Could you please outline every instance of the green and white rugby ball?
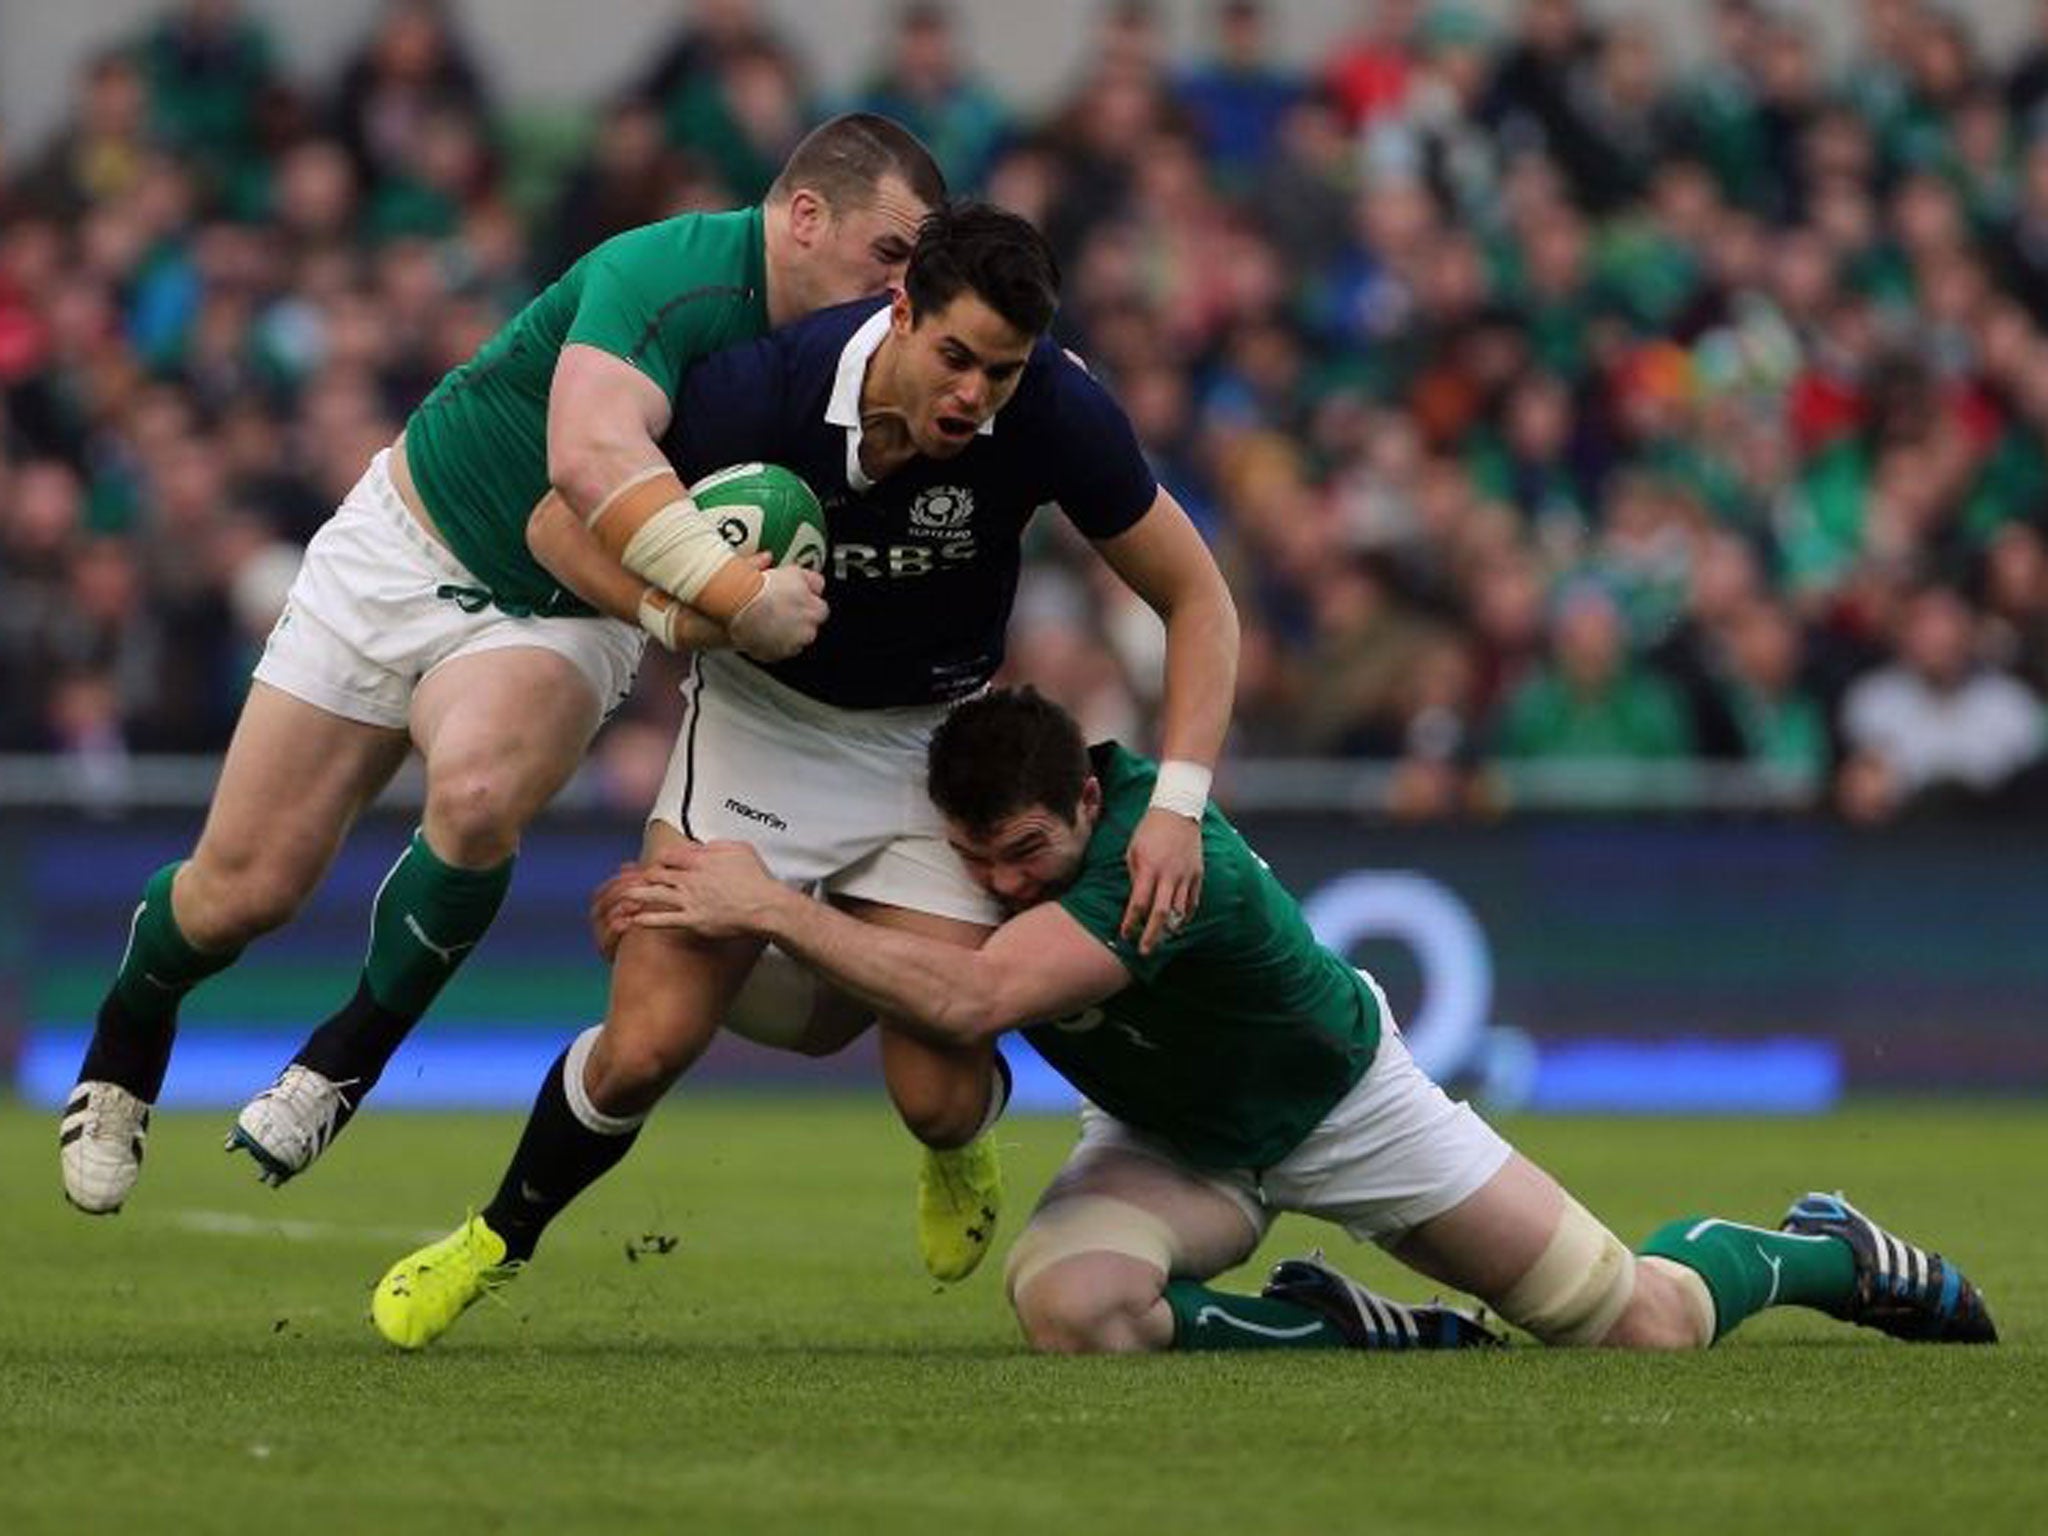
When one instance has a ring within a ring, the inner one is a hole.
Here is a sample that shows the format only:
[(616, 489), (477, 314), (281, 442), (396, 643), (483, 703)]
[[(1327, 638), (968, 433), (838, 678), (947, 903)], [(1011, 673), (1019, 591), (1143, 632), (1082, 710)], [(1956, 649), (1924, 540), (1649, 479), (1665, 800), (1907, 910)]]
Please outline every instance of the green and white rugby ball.
[(719, 470), (693, 481), (689, 489), (696, 504), (716, 518), (719, 531), (737, 555), (768, 552), (778, 564), (823, 572), (827, 553), (825, 515), (818, 499), (804, 480), (785, 468), (773, 464), (743, 463)]

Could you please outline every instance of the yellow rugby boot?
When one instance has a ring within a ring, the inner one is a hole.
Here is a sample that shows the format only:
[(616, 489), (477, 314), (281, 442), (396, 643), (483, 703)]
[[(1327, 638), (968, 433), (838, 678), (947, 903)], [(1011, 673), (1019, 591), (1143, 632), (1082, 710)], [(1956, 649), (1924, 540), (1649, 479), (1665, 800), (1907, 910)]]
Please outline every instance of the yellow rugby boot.
[(386, 1272), (373, 1292), (371, 1315), (376, 1328), (388, 1342), (408, 1350), (422, 1348), (447, 1331), (471, 1304), (515, 1278), (523, 1263), (506, 1259), (506, 1244), (479, 1216), (473, 1215), (452, 1233), (402, 1258)]
[(925, 1149), (918, 1187), (918, 1234), (920, 1254), (930, 1276), (947, 1284), (964, 1279), (974, 1271), (992, 1246), (1003, 1197), (1001, 1165), (992, 1134), (985, 1132), (962, 1147), (950, 1150)]

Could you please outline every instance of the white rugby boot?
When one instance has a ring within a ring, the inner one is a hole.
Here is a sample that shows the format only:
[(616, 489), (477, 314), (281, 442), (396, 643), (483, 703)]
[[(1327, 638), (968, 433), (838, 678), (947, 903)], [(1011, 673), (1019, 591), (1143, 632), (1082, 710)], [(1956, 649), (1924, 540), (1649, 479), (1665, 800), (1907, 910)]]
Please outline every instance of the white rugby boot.
[(81, 1081), (75, 1084), (60, 1121), (60, 1159), (65, 1196), (74, 1207), (89, 1214), (111, 1214), (119, 1210), (136, 1182), (142, 1162), (152, 1106), (118, 1084), (102, 1081)]
[(355, 1105), (344, 1091), (357, 1085), (354, 1079), (337, 1083), (314, 1069), (295, 1063), (288, 1065), (271, 1086), (263, 1090), (241, 1109), (223, 1148), (228, 1151), (244, 1150), (259, 1164), (261, 1181), (276, 1188), (306, 1169), (323, 1152), (352, 1114)]

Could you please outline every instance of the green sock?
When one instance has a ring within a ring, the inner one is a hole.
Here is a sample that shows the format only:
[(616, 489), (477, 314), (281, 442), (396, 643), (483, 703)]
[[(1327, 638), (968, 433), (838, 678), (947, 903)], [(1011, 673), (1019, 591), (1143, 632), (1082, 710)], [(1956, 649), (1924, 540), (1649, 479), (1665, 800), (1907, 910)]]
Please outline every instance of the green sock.
[(178, 928), (172, 911), (171, 887), (180, 863), (162, 867), (149, 881), (132, 921), (129, 939), (114, 980), (100, 1006), (93, 1035), (79, 1073), (79, 1080), (115, 1082), (149, 1104), (158, 1098), (173, 1046), (179, 1002), (198, 982), (233, 963), (241, 949), (205, 953), (194, 948)]
[(172, 909), (171, 886), (183, 860), (160, 868), (149, 880), (133, 920), (129, 941), (111, 990), (126, 1020), (138, 1025), (161, 1026), (173, 1021), (180, 999), (200, 981), (234, 963), (241, 949), (205, 953), (193, 947), (178, 928)]
[(418, 1018), (489, 928), (510, 885), (513, 859), (486, 870), (470, 870), (447, 865), (431, 851), (422, 833), (417, 832), (378, 890), (373, 913), (371, 942), (363, 973), (374, 1001), (395, 1013)]
[(1319, 1313), (1290, 1302), (1217, 1291), (1194, 1282), (1173, 1281), (1165, 1289), (1164, 1296), (1173, 1314), (1174, 1329), (1171, 1347), (1176, 1350), (1232, 1350), (1286, 1348), (1342, 1348), (1347, 1343), (1340, 1331)]
[(1799, 1305), (1839, 1314), (1852, 1293), (1855, 1281), (1854, 1255), (1847, 1242), (1837, 1237), (1797, 1235), (1714, 1218), (1689, 1217), (1673, 1221), (1658, 1229), (1638, 1250), (1640, 1255), (1660, 1257), (1695, 1271), (1705, 1283), (1715, 1305), (1717, 1341), (1754, 1313), (1775, 1305)]

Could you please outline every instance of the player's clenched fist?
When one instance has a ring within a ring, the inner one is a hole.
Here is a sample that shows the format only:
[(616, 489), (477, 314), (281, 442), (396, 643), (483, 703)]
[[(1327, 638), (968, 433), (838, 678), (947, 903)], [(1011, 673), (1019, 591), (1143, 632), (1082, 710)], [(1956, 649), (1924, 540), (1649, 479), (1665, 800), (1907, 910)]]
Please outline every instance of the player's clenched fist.
[(726, 623), (734, 647), (757, 661), (772, 662), (788, 659), (811, 644), (830, 612), (823, 596), (824, 579), (818, 572), (789, 565), (767, 570), (758, 591)]

